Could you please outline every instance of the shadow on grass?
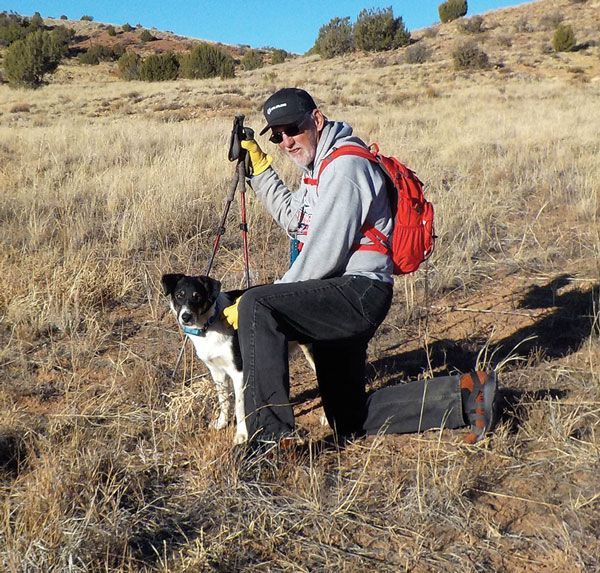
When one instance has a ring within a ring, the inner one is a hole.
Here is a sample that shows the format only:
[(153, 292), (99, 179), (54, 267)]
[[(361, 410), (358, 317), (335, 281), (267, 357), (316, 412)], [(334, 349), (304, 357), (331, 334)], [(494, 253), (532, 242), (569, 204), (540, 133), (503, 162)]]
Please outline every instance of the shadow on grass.
[[(492, 345), (487, 355), (493, 355), (492, 368), (510, 356), (525, 358), (535, 351), (547, 359), (556, 359), (564, 357), (578, 350), (583, 342), (591, 335), (593, 326), (594, 301), (598, 302), (599, 284), (586, 290), (573, 290), (563, 294), (557, 292), (569, 283), (569, 275), (561, 275), (543, 286), (533, 285), (523, 298), (519, 309), (552, 309), (535, 323), (519, 330)], [(433, 370), (446, 370), (448, 374), (457, 371), (464, 372), (474, 368), (480, 349), (488, 342), (484, 337), (456, 340), (445, 339), (436, 341), (428, 347), (428, 355), (423, 348), (382, 358), (371, 363), (373, 374), (382, 371), (395, 373), (390, 384), (417, 377), (430, 365)]]
[(500, 399), (498, 405), (499, 416), (498, 422), (507, 426), (510, 433), (515, 434), (524, 424), (528, 418), (530, 410), (528, 407), (531, 403), (546, 400), (557, 400), (563, 398), (569, 393), (565, 390), (551, 388), (541, 390), (529, 391), (517, 390), (503, 387), (500, 391)]

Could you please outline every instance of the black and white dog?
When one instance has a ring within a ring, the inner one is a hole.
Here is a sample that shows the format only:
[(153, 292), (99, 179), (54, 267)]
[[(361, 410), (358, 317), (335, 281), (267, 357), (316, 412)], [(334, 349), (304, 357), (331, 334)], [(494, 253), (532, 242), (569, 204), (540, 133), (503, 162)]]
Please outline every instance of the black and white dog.
[[(245, 411), (243, 395), (243, 383), (242, 362), (237, 331), (223, 318), (222, 311), (243, 294), (244, 290), (221, 292), (220, 282), (207, 276), (187, 276), (183, 274), (163, 274), (161, 281), (165, 295), (169, 297), (170, 306), (177, 319), (179, 325), (194, 345), (198, 358), (206, 364), (215, 383), (219, 406), (219, 415), (211, 425), (216, 429), (222, 429), (227, 425), (231, 416), (231, 397), (233, 393), (235, 407), (236, 429), (234, 443), (238, 444), (248, 441), (248, 434), (245, 421)], [(306, 345), (300, 345), (311, 367), (315, 369), (310, 350)]]
[(245, 442), (248, 438), (243, 397), (243, 384), (242, 363), (237, 332), (225, 320), (222, 315), (222, 310), (233, 304), (244, 291), (221, 292), (220, 282), (207, 276), (187, 276), (183, 274), (164, 274), (161, 280), (164, 292), (169, 298), (170, 306), (177, 319), (179, 325), (194, 345), (197, 356), (206, 364), (215, 383), (220, 411), (212, 425), (216, 430), (226, 427), (231, 416), (231, 383), (235, 403), (236, 431), (234, 440), (235, 444)]

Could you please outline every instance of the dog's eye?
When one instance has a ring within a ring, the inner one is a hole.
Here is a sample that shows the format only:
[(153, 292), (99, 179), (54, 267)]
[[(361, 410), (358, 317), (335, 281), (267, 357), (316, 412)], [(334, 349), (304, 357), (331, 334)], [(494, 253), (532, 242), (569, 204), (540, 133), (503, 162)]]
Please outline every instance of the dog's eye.
[(194, 300), (198, 300), (200, 297), (200, 296), (198, 292), (194, 292), (192, 295), (192, 299)]
[(185, 296), (185, 292), (182, 290), (178, 291), (177, 292), (175, 295), (176, 299), (183, 299)]

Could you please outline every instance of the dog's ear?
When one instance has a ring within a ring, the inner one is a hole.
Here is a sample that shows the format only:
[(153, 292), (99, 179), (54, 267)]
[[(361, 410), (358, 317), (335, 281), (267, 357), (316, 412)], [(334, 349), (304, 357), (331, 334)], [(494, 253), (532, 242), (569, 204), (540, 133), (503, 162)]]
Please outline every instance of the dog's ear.
[(169, 295), (173, 294), (176, 286), (180, 279), (184, 277), (185, 275), (179, 273), (175, 274), (163, 274), (161, 281), (163, 289), (164, 294), (168, 296)]
[(216, 300), (220, 293), (221, 289), (221, 283), (217, 280), (207, 276), (198, 276), (197, 279), (204, 284), (207, 290), (210, 300)]

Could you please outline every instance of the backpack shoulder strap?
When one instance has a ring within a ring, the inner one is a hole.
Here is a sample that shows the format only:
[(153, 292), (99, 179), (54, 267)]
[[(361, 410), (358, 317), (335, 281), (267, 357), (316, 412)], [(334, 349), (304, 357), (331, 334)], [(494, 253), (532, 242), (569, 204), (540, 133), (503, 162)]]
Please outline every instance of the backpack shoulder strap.
[(364, 158), (375, 163), (379, 163), (377, 156), (367, 148), (354, 145), (345, 145), (335, 149), (328, 156), (324, 158), (319, 167), (316, 183), (317, 184), (324, 169), (336, 158), (345, 155), (351, 155)]

